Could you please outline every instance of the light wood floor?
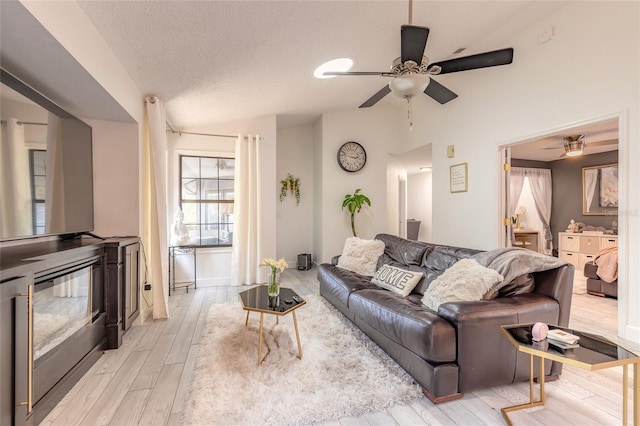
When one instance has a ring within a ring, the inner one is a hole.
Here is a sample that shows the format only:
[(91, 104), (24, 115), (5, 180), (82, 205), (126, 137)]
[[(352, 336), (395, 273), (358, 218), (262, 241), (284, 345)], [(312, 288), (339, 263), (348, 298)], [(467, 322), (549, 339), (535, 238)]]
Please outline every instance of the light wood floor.
[[(247, 287), (215, 287), (192, 290), (187, 294), (182, 290), (170, 296), (171, 318), (165, 321), (158, 320), (135, 326), (126, 334), (121, 348), (106, 352), (92, 368), (47, 417), (42, 425), (180, 425), (206, 314), (212, 305), (238, 300), (237, 293)], [(565, 365), (561, 379), (546, 385), (547, 401), (545, 406), (512, 413), (511, 418), (515, 425), (617, 425), (621, 424), (622, 398), (622, 367), (592, 373)], [(499, 408), (528, 401), (529, 393), (528, 382), (493, 388), (466, 394), (462, 399), (437, 405), (424, 398), (412, 402), (356, 417), (346, 417), (323, 425), (504, 425)], [(615, 338), (617, 325), (617, 304), (615, 300), (586, 295), (574, 295), (570, 326), (579, 329), (591, 329), (595, 332)], [(285, 286), (293, 288), (301, 295), (318, 294), (318, 283), (315, 268), (308, 271), (286, 270), (282, 277)], [(628, 419), (633, 419), (631, 411)]]

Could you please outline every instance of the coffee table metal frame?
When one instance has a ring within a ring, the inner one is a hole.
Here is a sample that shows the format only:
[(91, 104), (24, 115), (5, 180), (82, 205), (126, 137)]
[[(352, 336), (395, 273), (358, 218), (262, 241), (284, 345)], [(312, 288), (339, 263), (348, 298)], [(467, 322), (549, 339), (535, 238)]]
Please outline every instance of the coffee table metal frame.
[[(535, 348), (530, 344), (523, 343), (518, 340), (507, 330), (520, 327), (532, 326), (532, 324), (517, 324), (501, 326), (501, 331), (514, 346), (521, 352), (530, 354), (530, 369), (529, 392), (530, 402), (502, 408), (501, 412), (508, 425), (513, 426), (508, 416), (508, 412), (545, 405), (546, 401), (544, 374), (539, 374), (539, 399), (534, 401), (534, 355), (539, 358), (538, 372), (544, 372), (544, 360), (546, 359), (581, 368), (590, 371), (595, 371), (622, 365), (623, 369), (623, 391), (622, 424), (627, 426), (628, 418), (628, 366), (633, 364), (633, 426), (639, 426), (639, 404), (640, 384), (638, 383), (639, 373), (640, 357), (622, 359), (605, 362), (590, 363), (568, 357), (562, 353), (554, 350), (548, 351)], [(552, 326), (551, 328), (565, 329), (562, 327)], [(629, 350), (624, 349), (628, 352), (636, 354)], [(600, 336), (590, 335), (594, 337)]]
[(302, 359), (303, 354), (296, 316), (296, 310), (307, 303), (304, 299), (298, 303), (295, 302), (291, 305), (287, 305), (282, 301), (283, 293), (286, 293), (286, 297), (299, 296), (292, 290), (287, 288), (281, 287), (279, 297), (281, 301), (277, 310), (268, 308), (266, 309), (245, 304), (240, 294), (255, 291), (260, 291), (260, 288), (264, 288), (265, 296), (267, 286), (263, 285), (238, 293), (243, 310), (247, 311), (245, 323), (245, 326), (248, 326), (249, 315), (251, 311), (260, 313), (259, 337), (258, 348), (258, 365), (261, 365), (262, 361), (263, 326), (264, 322), (264, 314), (276, 315), (276, 325), (279, 321), (279, 317), (290, 313), (292, 314), (298, 349), (298, 358)]

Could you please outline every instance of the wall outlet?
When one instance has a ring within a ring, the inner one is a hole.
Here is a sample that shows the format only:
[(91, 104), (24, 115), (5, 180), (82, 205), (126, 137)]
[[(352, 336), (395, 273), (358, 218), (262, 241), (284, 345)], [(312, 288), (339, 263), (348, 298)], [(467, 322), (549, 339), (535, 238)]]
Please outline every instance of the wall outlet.
[(151, 289), (151, 284), (145, 284), (144, 286), (144, 290), (146, 291), (150, 291)]

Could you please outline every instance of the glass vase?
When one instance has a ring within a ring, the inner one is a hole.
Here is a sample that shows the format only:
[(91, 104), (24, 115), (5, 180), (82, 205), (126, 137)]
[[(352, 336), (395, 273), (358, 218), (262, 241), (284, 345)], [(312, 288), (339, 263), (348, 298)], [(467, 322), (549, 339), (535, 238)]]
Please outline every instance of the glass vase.
[(268, 288), (268, 296), (272, 297), (277, 296), (279, 295), (280, 291), (280, 278), (279, 273), (275, 270), (273, 270), (270, 275), (269, 277)]

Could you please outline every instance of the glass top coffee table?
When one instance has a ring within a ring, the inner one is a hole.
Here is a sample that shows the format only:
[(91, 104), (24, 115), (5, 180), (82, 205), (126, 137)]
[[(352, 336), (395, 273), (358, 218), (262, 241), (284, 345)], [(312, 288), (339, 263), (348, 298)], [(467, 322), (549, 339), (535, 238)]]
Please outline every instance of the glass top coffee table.
[(501, 326), (501, 331), (514, 346), (521, 352), (530, 354), (530, 402), (501, 409), (503, 416), (509, 425), (512, 425), (507, 413), (512, 411), (544, 405), (545, 401), (544, 384), (544, 374), (539, 374), (540, 396), (539, 401), (534, 401), (533, 383), (534, 379), (533, 356), (539, 357), (539, 372), (544, 372), (544, 360), (546, 359), (578, 367), (586, 370), (593, 371), (604, 369), (616, 366), (623, 366), (623, 419), (622, 424), (627, 425), (628, 377), (628, 366), (633, 364), (633, 392), (634, 404), (633, 409), (634, 425), (639, 425), (638, 415), (640, 386), (638, 382), (639, 372), (640, 356), (621, 346), (601, 336), (557, 326), (549, 325), (549, 330), (557, 329), (579, 336), (578, 346), (574, 348), (562, 349), (553, 345), (548, 338), (539, 342), (532, 341), (531, 332), (533, 323)]
[(292, 314), (298, 349), (298, 358), (302, 359), (302, 348), (297, 323), (296, 310), (300, 307), (308, 303), (289, 288), (281, 287), (279, 296), (268, 296), (267, 285), (262, 285), (251, 289), (238, 293), (243, 309), (247, 311), (245, 326), (247, 326), (250, 312), (256, 312), (260, 313), (259, 339), (258, 346), (258, 365), (262, 364), (261, 350), (262, 352), (263, 328), (263, 322), (264, 314), (276, 315), (276, 324), (278, 321), (279, 317), (290, 313)]

